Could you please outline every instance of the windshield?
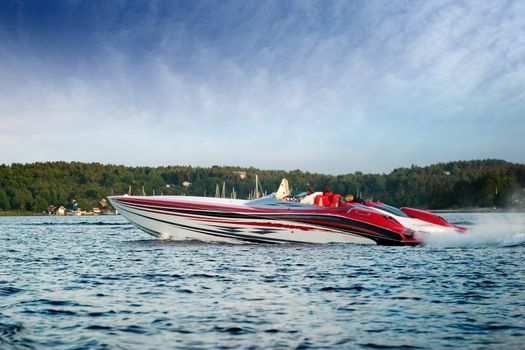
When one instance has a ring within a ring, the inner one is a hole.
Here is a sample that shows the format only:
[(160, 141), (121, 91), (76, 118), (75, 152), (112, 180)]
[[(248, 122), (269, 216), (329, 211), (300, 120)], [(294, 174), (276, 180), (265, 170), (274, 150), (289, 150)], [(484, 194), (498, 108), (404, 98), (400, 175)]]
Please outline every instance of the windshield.
[(375, 208), (386, 211), (394, 215), (403, 217), (407, 217), (409, 216), (399, 209), (385, 204), (380, 205), (374, 206)]

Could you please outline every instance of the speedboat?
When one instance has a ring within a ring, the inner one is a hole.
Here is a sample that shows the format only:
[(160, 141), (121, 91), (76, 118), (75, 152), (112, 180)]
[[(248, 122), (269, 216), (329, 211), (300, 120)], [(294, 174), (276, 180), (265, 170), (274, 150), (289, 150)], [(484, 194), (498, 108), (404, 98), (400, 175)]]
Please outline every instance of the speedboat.
[(253, 200), (244, 200), (188, 196), (114, 196), (108, 197), (111, 203), (118, 212), (138, 228), (158, 238), (185, 239), (215, 242), (243, 242), (287, 243), (291, 242), (312, 243), (322, 243), (343, 242), (365, 244), (392, 245), (416, 245), (422, 242), (417, 237), (417, 231), (404, 225), (390, 213), (380, 211), (375, 208), (358, 205), (353, 205), (345, 208), (339, 207), (320, 207), (291, 200), (288, 182), (284, 178), (278, 191), (262, 198)]
[(276, 243), (298, 242), (309, 243), (320, 243), (343, 242), (367, 244), (396, 245), (413, 245), (421, 243), (414, 236), (414, 231), (405, 227), (389, 215), (384, 215), (374, 210), (363, 207), (338, 208), (320, 207), (288, 201), (279, 201), (273, 194), (253, 201), (202, 197), (180, 196), (113, 196), (108, 198), (119, 213), (140, 229), (158, 238), (187, 239), (221, 242), (237, 242), (242, 241)]

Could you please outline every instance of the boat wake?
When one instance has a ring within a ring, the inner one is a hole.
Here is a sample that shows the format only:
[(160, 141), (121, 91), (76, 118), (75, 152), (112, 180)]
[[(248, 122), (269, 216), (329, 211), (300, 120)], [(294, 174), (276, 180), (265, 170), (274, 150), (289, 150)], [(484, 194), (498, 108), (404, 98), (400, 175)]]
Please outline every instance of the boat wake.
[(468, 233), (461, 233), (453, 231), (438, 235), (438, 234), (421, 237), (425, 246), (438, 247), (479, 247), (492, 246), (507, 247), (525, 245), (525, 214), (520, 214), (511, 213), (507, 214), (499, 214), (481, 215), (475, 216), (475, 220), (468, 225)]

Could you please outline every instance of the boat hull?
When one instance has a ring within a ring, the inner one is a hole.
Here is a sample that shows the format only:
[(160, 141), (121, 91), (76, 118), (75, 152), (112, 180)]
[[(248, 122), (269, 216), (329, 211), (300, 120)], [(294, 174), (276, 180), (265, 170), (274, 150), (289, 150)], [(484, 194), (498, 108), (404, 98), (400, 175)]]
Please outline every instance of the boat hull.
[[(417, 240), (406, 237), (392, 230), (350, 216), (347, 210), (328, 210), (290, 203), (288, 207), (282, 208), (281, 204), (269, 210), (268, 206), (250, 206), (247, 201), (196, 197), (154, 197), (116, 196), (108, 198), (117, 211), (140, 229), (156, 237), (183, 240), (189, 239), (211, 242), (250, 242), (283, 243), (299, 242), (304, 243), (344, 243), (396, 245), (419, 244)], [(357, 213), (353, 216), (373, 216), (369, 213)]]

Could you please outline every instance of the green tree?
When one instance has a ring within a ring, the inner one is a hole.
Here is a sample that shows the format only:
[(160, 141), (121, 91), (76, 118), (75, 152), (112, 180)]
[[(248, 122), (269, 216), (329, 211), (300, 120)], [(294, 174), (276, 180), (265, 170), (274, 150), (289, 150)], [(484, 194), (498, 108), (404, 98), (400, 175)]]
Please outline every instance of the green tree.
[(4, 211), (10, 210), (11, 208), (9, 199), (5, 191), (1, 189), (0, 190), (0, 209)]

